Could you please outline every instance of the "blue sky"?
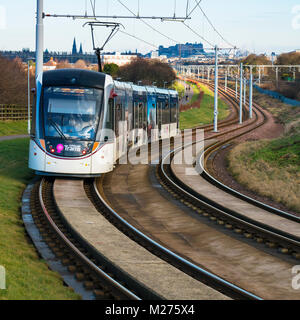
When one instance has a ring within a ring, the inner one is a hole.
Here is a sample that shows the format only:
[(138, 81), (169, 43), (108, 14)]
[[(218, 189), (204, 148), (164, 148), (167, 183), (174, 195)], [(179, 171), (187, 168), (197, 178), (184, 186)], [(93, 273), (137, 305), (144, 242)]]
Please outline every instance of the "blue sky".
[[(300, 48), (300, 29), (292, 26), (292, 21), (300, 21), (300, 0), (202, 0), (201, 6), (216, 27), (226, 39), (241, 49), (247, 49), (256, 53), (289, 51)], [(8, 49), (12, 50), (26, 48), (34, 49), (35, 43), (35, 20), (36, 0), (0, 0), (0, 50)], [(50, 50), (67, 51), (71, 50), (73, 39), (75, 35), (78, 42), (82, 42), (84, 51), (92, 51), (90, 29), (82, 27), (83, 21), (75, 21), (68, 19), (46, 18), (45, 23), (45, 47)], [(150, 24), (177, 42), (202, 42), (200, 38), (179, 22), (162, 22), (150, 20)], [(167, 46), (175, 44), (147, 27), (141, 21), (131, 20), (122, 20), (125, 31), (156, 45), (163, 45)], [(55, 13), (59, 14), (66, 13), (83, 14), (85, 10), (85, 0), (44, 0), (44, 13)], [(140, 0), (140, 15), (165, 15), (169, 16), (174, 14), (174, 0)], [(153, 49), (151, 46), (122, 34), (118, 34), (106, 48), (106, 51), (138, 50), (142, 52), (146, 52)], [(188, 22), (189, 26), (206, 38), (212, 43), (227, 46), (212, 30), (212, 29), (204, 19), (200, 10), (196, 9), (192, 15), (192, 20)], [(108, 14), (131, 15), (115, 0), (97, 0), (97, 14), (103, 15)], [(176, 0), (176, 15), (185, 15), (186, 0)], [(121, 0), (136, 13), (138, 6), (138, 0)], [(98, 30), (97, 35), (99, 44), (104, 37), (103, 30)], [(294, 14), (291, 10), (299, 5), (299, 10)], [(190, 7), (194, 6), (196, 0), (190, 0)], [(5, 27), (2, 19), (5, 18)], [(87, 7), (91, 13), (90, 6)]]

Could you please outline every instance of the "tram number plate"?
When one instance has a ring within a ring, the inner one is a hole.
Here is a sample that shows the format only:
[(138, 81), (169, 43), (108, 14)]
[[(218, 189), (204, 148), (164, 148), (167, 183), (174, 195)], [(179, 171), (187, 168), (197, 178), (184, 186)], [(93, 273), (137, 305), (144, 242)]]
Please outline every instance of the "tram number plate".
[(64, 145), (65, 151), (74, 152), (79, 152), (81, 151), (81, 147), (77, 145)]

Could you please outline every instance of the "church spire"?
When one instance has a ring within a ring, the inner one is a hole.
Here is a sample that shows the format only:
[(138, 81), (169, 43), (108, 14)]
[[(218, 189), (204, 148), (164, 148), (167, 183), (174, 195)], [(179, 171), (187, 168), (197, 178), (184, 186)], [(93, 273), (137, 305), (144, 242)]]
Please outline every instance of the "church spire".
[(81, 42), (80, 47), (79, 54), (81, 54), (82, 56), (83, 52), (82, 44)]
[(72, 55), (76, 55), (77, 53), (77, 49), (76, 40), (74, 36), (73, 46), (72, 51)]

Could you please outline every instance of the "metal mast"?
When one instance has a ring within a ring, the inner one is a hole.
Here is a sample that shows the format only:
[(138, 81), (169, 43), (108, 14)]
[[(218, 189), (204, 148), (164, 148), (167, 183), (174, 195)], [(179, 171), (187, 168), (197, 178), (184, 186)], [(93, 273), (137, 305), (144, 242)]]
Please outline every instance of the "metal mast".
[(39, 74), (43, 72), (43, 58), (44, 42), (44, 38), (43, 11), (43, 4), (44, 0), (37, 0), (37, 10), (36, 31), (36, 79), (39, 75)]
[(214, 132), (218, 132), (218, 47), (216, 44), (215, 51), (215, 83), (214, 100)]

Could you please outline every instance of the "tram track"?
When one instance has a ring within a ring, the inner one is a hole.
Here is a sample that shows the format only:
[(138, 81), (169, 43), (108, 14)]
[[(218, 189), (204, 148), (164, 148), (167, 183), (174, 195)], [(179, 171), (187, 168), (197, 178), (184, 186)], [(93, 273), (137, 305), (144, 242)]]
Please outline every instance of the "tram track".
[[(31, 198), (31, 204), (33, 216), (36, 224), (39, 228), (45, 239), (52, 249), (56, 256), (62, 259), (63, 264), (68, 265), (71, 272), (75, 273), (77, 278), (84, 282), (89, 289), (93, 289), (98, 299), (130, 299), (134, 300), (147, 299), (160, 299), (161, 297), (150, 291), (145, 292), (143, 287), (138, 284), (133, 284), (131, 279), (126, 281), (130, 283), (128, 287), (119, 269), (117, 273), (114, 265), (111, 270), (108, 265), (108, 261), (103, 260), (103, 256), (96, 250), (73, 229), (63, 217), (60, 213), (53, 195), (53, 180), (43, 180), (35, 185)], [(260, 300), (260, 297), (189, 261), (153, 240), (135, 228), (122, 218), (105, 200), (99, 192), (95, 181), (90, 180), (86, 180), (84, 184), (84, 188), (87, 195), (100, 213), (131, 239), (138, 243), (157, 256), (200, 281), (235, 299), (243, 299)], [(215, 219), (220, 225), (220, 220), (226, 225), (224, 221), (212, 214), (209, 216), (211, 220)], [(233, 124), (236, 118), (226, 121), (224, 125)], [(186, 199), (185, 201), (189, 207), (197, 207)], [(236, 131), (234, 128), (225, 133), (228, 134)], [(212, 127), (206, 127), (205, 131), (209, 131)], [(169, 188), (174, 195), (176, 193), (173, 189)], [(254, 121), (246, 126), (249, 126), (256, 121)], [(219, 133), (218, 136), (224, 135)], [(162, 162), (159, 167), (161, 169)]]
[(157, 300), (161, 298), (128, 276), (115, 266), (96, 250), (70, 226), (61, 214), (56, 204), (53, 194), (53, 186), (54, 180), (42, 179), (35, 184), (31, 193), (30, 201), (32, 217), (44, 240), (58, 259), (60, 259), (63, 265), (67, 266), (70, 273), (74, 274), (77, 280), (84, 283), (87, 290), (93, 290), (96, 299), (105, 300), (118, 300), (122, 299), (129, 300), (137, 300), (146, 299)]
[[(164, 187), (176, 198), (185, 203), (188, 207), (192, 207), (195, 211), (218, 223), (218, 224), (242, 234), (247, 238), (251, 238), (260, 243), (265, 243), (267, 246), (277, 248), (283, 253), (292, 255), (298, 260), (300, 256), (300, 238), (274, 228), (266, 224), (263, 224), (255, 220), (244, 217), (234, 210), (225, 207), (209, 199), (204, 195), (200, 194), (187, 185), (175, 175), (170, 164), (170, 159), (174, 157), (175, 151), (173, 150), (170, 155), (166, 156), (161, 162), (158, 168), (157, 174), (158, 178)], [(242, 127), (233, 129), (228, 131), (236, 134), (228, 138), (228, 137), (214, 144), (203, 151), (196, 161), (201, 167), (202, 171), (201, 175), (208, 181), (213, 184), (218, 188), (227, 191), (241, 199), (280, 216), (299, 224), (299, 218), (291, 215), (290, 214), (268, 206), (258, 202), (224, 186), (210, 175), (206, 169), (207, 164), (211, 158), (218, 150), (232, 141), (259, 128), (266, 123), (267, 118), (262, 109), (256, 104), (254, 104), (255, 108), (254, 112), (255, 116), (255, 120)], [(228, 132), (224, 132), (213, 136), (218, 137), (226, 136)], [(259, 114), (264, 118), (257, 124)], [(232, 90), (229, 90), (229, 95), (233, 95)], [(246, 127), (246, 131), (239, 132)], [(224, 89), (220, 89), (224, 94)]]

